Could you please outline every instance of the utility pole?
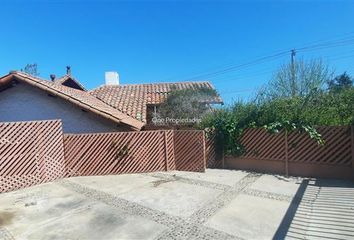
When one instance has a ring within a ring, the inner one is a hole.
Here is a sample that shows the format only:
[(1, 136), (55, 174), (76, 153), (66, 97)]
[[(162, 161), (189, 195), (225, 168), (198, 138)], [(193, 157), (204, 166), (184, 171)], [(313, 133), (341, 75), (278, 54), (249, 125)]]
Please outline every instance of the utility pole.
[(295, 57), (296, 53), (295, 49), (292, 49), (291, 52), (291, 91), (292, 97), (295, 97), (296, 93), (296, 89), (295, 76), (296, 78), (295, 73)]

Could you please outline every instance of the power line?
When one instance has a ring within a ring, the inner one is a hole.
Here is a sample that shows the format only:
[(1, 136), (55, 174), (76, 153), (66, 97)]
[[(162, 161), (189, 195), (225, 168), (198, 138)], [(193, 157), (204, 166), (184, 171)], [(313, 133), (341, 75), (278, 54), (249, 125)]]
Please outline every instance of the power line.
[(249, 62), (243, 64), (235, 65), (231, 67), (225, 68), (225, 69), (209, 73), (207, 73), (196, 76), (183, 80), (184, 81), (189, 81), (194, 80), (199, 78), (203, 78), (217, 75), (224, 74), (229, 72), (234, 71), (238, 69), (251, 66), (268, 61), (275, 60), (279, 58), (288, 54), (288, 52), (282, 52), (277, 54), (276, 54), (259, 58)]
[(315, 46), (300, 48), (301, 49), (296, 49), (297, 51), (302, 52), (316, 51), (324, 49), (339, 47), (348, 46), (350, 45), (354, 45), (354, 38), (346, 41), (343, 41), (335, 43), (321, 44)]
[[(202, 78), (211, 77), (216, 75), (220, 75), (247, 67), (255, 65), (269, 61), (275, 60), (288, 54), (289, 54), (289, 50), (287, 51), (283, 51), (272, 55), (261, 57), (252, 61), (242, 64), (237, 65), (233, 65), (224, 69), (208, 73), (202, 74), (185, 79), (184, 81), (189, 81)], [(354, 45), (354, 37), (349, 37), (351, 38), (347, 38), (334, 41), (327, 41), (323, 43), (293, 49), (293, 50), (302, 52), (318, 50), (336, 47), (346, 46), (350, 45)], [(291, 49), (290, 52), (292, 51)]]
[(243, 72), (239, 72), (235, 74), (229, 75), (220, 75), (213, 77), (213, 81), (216, 80), (218, 81), (221, 80), (233, 78), (235, 79), (240, 78), (256, 76), (263, 75), (265, 74), (274, 72), (271, 68), (267, 67), (265, 68), (260, 69), (257, 71), (251, 71)]
[(344, 43), (342, 42), (352, 41), (354, 38), (354, 36), (349, 36), (351, 37), (347, 37), (334, 40), (328, 40), (320, 41), (316, 44), (308, 44), (306, 47), (306, 45), (303, 47), (299, 48), (299, 47), (295, 49), (300, 50), (310, 48), (321, 46), (329, 45), (333, 44)]
[[(314, 45), (314, 44), (326, 42), (331, 41), (335, 41), (335, 40), (339, 41), (343, 39), (343, 38), (345, 39), (349, 37), (353, 37), (354, 31), (350, 31), (352, 32), (349, 32), (342, 34), (337, 35), (325, 38), (314, 41), (308, 42), (300, 45), (308, 46), (309, 45)], [(299, 49), (299, 47), (295, 47), (294, 49)], [(343, 37), (346, 36), (345, 38)]]
[(254, 92), (259, 90), (255, 89), (243, 89), (241, 90), (237, 90), (229, 91), (221, 92), (219, 93), (224, 95), (225, 94), (235, 93), (239, 93)]
[[(234, 81), (251, 79), (255, 77), (261, 76), (265, 76), (267, 74), (274, 73), (274, 70), (269, 68), (265, 68), (261, 71), (248, 73), (249, 74), (239, 74), (231, 76), (215, 76), (217, 77), (213, 78), (213, 82), (223, 82)], [(330, 56), (325, 56), (324, 58), (330, 60), (328, 61), (332, 61), (354, 57), (354, 55), (347, 55), (353, 53), (354, 53), (354, 51), (349, 51), (349, 52), (338, 54)], [(334, 58), (331, 57), (336, 57)]]
[(330, 61), (334, 61), (344, 59), (350, 58), (354, 57), (354, 55), (346, 55), (346, 56), (334, 58), (330, 59), (332, 58), (329, 58)]
[[(288, 55), (292, 50), (283, 50), (285, 51), (279, 51), (269, 55), (257, 58), (248, 62), (241, 64), (227, 64), (224, 68), (219, 70), (202, 73), (200, 73), (185, 79), (187, 81), (208, 77), (212, 77), (216, 80), (231, 81), (235, 81), (241, 79), (243, 80), (252, 78), (258, 76), (273, 72), (273, 70), (264, 72), (260, 74), (243, 74), (236, 76), (222, 76), (228, 73), (238, 70), (243, 69), (267, 62), (273, 61), (281, 58)], [(295, 48), (293, 50), (302, 53), (332, 48), (354, 45), (354, 37), (353, 36), (330, 41), (328, 40), (321, 40), (310, 43), (303, 47)], [(242, 89), (244, 90), (239, 90), (223, 92), (220, 92), (221, 95), (235, 94), (242, 95), (242, 93), (250, 92), (254, 92), (259, 91), (256, 89)], [(354, 55), (343, 56), (339, 54), (334, 56), (342, 56), (338, 58), (330, 59), (333, 61), (346, 58), (354, 57)], [(352, 52), (346, 52), (347, 54)], [(353, 34), (354, 32), (350, 33)], [(350, 72), (350, 70), (347, 71)]]

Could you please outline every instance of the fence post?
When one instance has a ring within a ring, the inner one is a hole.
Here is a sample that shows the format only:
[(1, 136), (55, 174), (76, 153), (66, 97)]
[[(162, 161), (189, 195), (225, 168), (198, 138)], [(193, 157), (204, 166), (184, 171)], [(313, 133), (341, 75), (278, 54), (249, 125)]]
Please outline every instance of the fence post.
[[(39, 177), (41, 182), (45, 182), (46, 178), (46, 167), (45, 156), (46, 146), (44, 136), (43, 123), (40, 123), (40, 124), (42, 128), (38, 130), (39, 131), (35, 134), (37, 135), (38, 147), (37, 149), (38, 153), (39, 173)], [(39, 152), (38, 150), (39, 148)]]
[(204, 172), (205, 170), (207, 165), (207, 161), (206, 152), (207, 151), (206, 146), (206, 142), (205, 131), (202, 131), (203, 143), (203, 149), (204, 165)]
[(354, 125), (351, 125), (351, 150), (352, 166), (352, 178), (354, 181)]
[(289, 176), (288, 163), (288, 132), (289, 131), (285, 130), (285, 173), (287, 178)]
[(166, 171), (169, 171), (168, 160), (168, 148), (167, 143), (168, 145), (167, 138), (167, 130), (162, 131), (164, 132), (164, 141), (165, 157), (165, 167)]

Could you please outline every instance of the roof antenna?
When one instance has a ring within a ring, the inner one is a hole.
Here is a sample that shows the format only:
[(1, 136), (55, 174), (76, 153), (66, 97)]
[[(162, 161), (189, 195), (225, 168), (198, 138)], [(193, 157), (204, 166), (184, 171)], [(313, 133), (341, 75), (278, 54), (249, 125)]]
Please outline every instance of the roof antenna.
[(66, 69), (67, 75), (71, 76), (71, 67), (70, 66), (66, 66)]

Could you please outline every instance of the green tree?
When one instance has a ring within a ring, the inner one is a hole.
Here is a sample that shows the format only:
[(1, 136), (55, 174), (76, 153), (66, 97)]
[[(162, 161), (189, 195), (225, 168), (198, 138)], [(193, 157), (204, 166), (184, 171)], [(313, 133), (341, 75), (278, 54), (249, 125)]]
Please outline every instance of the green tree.
[(295, 61), (293, 66), (291, 63), (289, 64), (282, 65), (278, 71), (274, 75), (270, 82), (265, 87), (259, 95), (268, 98), (278, 98), (301, 97), (305, 96), (309, 94), (315, 90), (323, 89), (326, 82), (328, 82), (333, 77), (333, 72), (329, 70), (329, 67), (320, 59), (306, 61), (302, 60)]
[(38, 67), (36, 63), (32, 63), (34, 64), (28, 64), (24, 67), (25, 68), (20, 70), (22, 71), (33, 76), (39, 77), (38, 76), (41, 74), (38, 71)]
[(344, 73), (327, 82), (328, 86), (328, 89), (331, 91), (337, 91), (345, 89), (352, 88), (353, 86), (353, 80), (345, 71)]
[(213, 89), (202, 87), (199, 88), (191, 89), (185, 89), (181, 90), (173, 89), (169, 94), (164, 102), (158, 108), (156, 112), (153, 117), (156, 118), (164, 119), (168, 118), (173, 119), (191, 119), (195, 118), (200, 120), (204, 114), (210, 110), (210, 103), (213, 103), (218, 96), (217, 92)]
[(199, 128), (205, 130), (208, 136), (210, 135), (214, 135), (219, 148), (222, 148), (226, 154), (237, 155), (241, 155), (244, 151), (244, 149), (240, 142), (240, 139), (243, 133), (246, 128), (251, 127), (259, 126), (259, 109), (257, 105), (253, 102), (245, 103), (247, 102), (237, 101), (233, 106), (227, 107), (220, 109), (216, 109), (206, 114), (199, 125)]

